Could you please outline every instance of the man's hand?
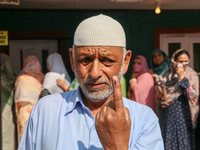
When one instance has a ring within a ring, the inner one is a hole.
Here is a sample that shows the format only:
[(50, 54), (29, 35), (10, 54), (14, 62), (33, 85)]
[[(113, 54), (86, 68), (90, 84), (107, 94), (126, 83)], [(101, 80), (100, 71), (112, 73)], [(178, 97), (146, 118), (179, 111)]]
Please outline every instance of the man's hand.
[(96, 130), (99, 138), (105, 150), (128, 150), (129, 146), (129, 140), (131, 127), (131, 123), (130, 116), (128, 108), (124, 107), (123, 104), (121, 88), (120, 83), (118, 77), (114, 76), (113, 79), (114, 97), (113, 95), (115, 107), (113, 110), (110, 106), (106, 105), (102, 107), (101, 111), (97, 113), (95, 120)]

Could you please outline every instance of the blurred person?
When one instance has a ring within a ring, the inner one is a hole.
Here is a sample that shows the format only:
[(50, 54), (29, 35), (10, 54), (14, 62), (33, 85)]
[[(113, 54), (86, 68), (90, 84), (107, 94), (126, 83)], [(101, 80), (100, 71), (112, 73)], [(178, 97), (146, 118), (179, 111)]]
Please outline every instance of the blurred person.
[(32, 111), (20, 144), (19, 150), (54, 150), (56, 149), (61, 150), (65, 149), (72, 150), (77, 150), (94, 149), (98, 150), (102, 149), (123, 150), (145, 149), (154, 150), (163, 150), (163, 143), (157, 117), (150, 108), (122, 97), (120, 82), (123, 75), (127, 71), (131, 56), (131, 51), (126, 49), (126, 42), (125, 33), (121, 25), (111, 17), (100, 14), (86, 19), (80, 23), (75, 32), (74, 39), (74, 44), (73, 48), (69, 50), (71, 66), (76, 78), (80, 85), (78, 89), (73, 91), (49, 95), (42, 98), (34, 107)]
[(39, 61), (37, 57), (33, 55), (30, 55), (26, 57), (23, 63), (23, 68), (21, 72), (20, 72), (18, 76), (23, 75), (29, 75), (35, 78), (36, 79), (42, 84), (44, 79), (44, 74), (42, 72), (41, 66)]
[[(169, 61), (170, 61), (168, 57), (165, 52), (164, 52), (161, 50), (157, 49), (157, 50), (152, 51), (151, 55), (150, 68), (148, 72), (153, 76), (155, 80), (153, 81), (156, 81), (158, 77), (159, 76), (163, 74), (163, 73), (169, 69), (168, 64), (169, 66)], [(162, 121), (160, 120), (164, 118), (161, 118), (160, 105), (158, 100), (155, 96), (156, 109), (156, 113), (159, 119), (159, 123), (160, 122)], [(154, 91), (157, 92), (157, 91), (158, 90)]]
[[(66, 85), (69, 89), (69, 87), (71, 80), (70, 76), (69, 76), (62, 59), (61, 55), (57, 53), (52, 53), (54, 54), (50, 54), (47, 59), (47, 68), (49, 71), (49, 72), (45, 74), (42, 90), (41, 96), (40, 98), (44, 97), (44, 96), (52, 94), (61, 93), (68, 89), (63, 90), (60, 86), (57, 85), (57, 79), (62, 79), (64, 81), (61, 86), (63, 86), (64, 89), (66, 87), (63, 85)], [(65, 84), (63, 84), (64, 82)]]
[(161, 50), (157, 49), (157, 50), (152, 51), (151, 55), (150, 68), (152, 69), (149, 69), (149, 73), (151, 73), (154, 78), (155, 76), (156, 75), (161, 75), (170, 68), (168, 68), (169, 63), (169, 59), (165, 52), (164, 52)]
[(71, 82), (70, 86), (67, 85), (65, 81), (59, 78), (56, 80), (58, 86), (64, 90), (65, 92), (75, 90), (78, 88), (79, 84), (76, 78), (73, 78), (75, 79)]
[(122, 94), (122, 96), (126, 98), (127, 97), (126, 84), (126, 80), (124, 76), (123, 76), (120, 82), (121, 86)]
[(147, 59), (143, 56), (139, 55), (135, 57), (133, 61), (133, 71), (132, 78), (130, 81), (130, 85), (128, 93), (128, 98), (139, 103), (146, 105), (150, 107), (155, 111), (155, 95), (154, 82), (153, 78), (149, 72), (148, 74), (148, 66), (146, 60)]
[(198, 102), (199, 90), (199, 81), (197, 73), (191, 68), (188, 65), (190, 61), (190, 57), (187, 51), (183, 49), (180, 49), (173, 53), (169, 66), (169, 70), (164, 73), (159, 79), (158, 84), (159, 84), (158, 89), (159, 91), (157, 96), (160, 101), (162, 117), (163, 118), (161, 124), (162, 134), (164, 141), (165, 146), (165, 150), (181, 150), (185, 149), (190, 150), (195, 150), (195, 133), (196, 121), (198, 116), (199, 108)]
[(41, 66), (39, 61), (38, 58), (33, 55), (30, 55), (26, 57), (23, 63), (23, 68), (15, 82), (15, 108), (17, 119), (17, 125), (18, 139), (18, 143), (19, 145), (25, 126), (30, 114), (33, 107), (37, 102), (39, 100), (40, 92), (41, 94), (42, 83), (44, 79), (44, 75), (41, 71)]
[(16, 138), (15, 123), (14, 108), (13, 110), (14, 100), (14, 84), (16, 77), (16, 76), (13, 70), (13, 66), (10, 58), (7, 54), (1, 53), (1, 109), (2, 131), (2, 149), (5, 150), (15, 150), (16, 148)]
[[(200, 148), (200, 115), (198, 115), (197, 121), (196, 125), (197, 123), (195, 130), (195, 146), (196, 150), (199, 150)], [(200, 96), (199, 94), (198, 101), (199, 103), (200, 97)]]

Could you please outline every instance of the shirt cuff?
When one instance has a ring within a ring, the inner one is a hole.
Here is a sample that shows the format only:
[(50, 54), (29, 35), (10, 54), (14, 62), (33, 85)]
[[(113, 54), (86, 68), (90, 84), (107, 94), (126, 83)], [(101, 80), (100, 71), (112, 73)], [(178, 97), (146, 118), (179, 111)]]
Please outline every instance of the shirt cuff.
[(188, 88), (189, 86), (189, 82), (187, 78), (185, 77), (179, 82), (179, 86), (181, 86), (183, 88)]

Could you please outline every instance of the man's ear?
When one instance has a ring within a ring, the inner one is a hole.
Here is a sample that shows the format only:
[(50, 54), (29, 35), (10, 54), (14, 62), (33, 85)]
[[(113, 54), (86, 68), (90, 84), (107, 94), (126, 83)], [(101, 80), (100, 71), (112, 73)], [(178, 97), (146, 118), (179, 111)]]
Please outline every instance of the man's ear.
[(128, 50), (126, 53), (126, 54), (123, 66), (123, 74), (125, 74), (127, 72), (130, 61), (132, 53), (131, 50)]
[(69, 48), (70, 61), (72, 70), (74, 72), (75, 67), (74, 69), (75, 64), (73, 63), (75, 63), (73, 57), (74, 56), (73, 53), (73, 49), (71, 48)]

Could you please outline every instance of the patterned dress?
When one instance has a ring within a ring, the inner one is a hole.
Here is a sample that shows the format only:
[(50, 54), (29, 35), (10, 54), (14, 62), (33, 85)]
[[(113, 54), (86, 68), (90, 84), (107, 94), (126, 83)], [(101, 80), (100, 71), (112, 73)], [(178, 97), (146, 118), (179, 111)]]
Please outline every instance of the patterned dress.
[(15, 83), (15, 108), (17, 120), (16, 119), (17, 123), (18, 140), (18, 144), (20, 143), (21, 137), (22, 137), (25, 126), (30, 114), (33, 107), (37, 102), (39, 100), (39, 96), (41, 92), (42, 84), (35, 78), (29, 75), (22, 75), (18, 77)]
[(181, 86), (183, 90), (183, 94), (178, 97), (169, 107), (163, 108), (162, 109), (162, 124), (161, 122), (162, 135), (164, 140), (165, 146), (165, 150), (195, 150), (195, 143), (194, 130), (192, 127), (191, 116), (190, 109), (186, 93), (186, 88), (188, 88), (189, 84), (188, 80), (189, 79), (185, 78), (183, 80), (179, 82), (179, 86)]
[(16, 119), (17, 126), (18, 142), (19, 145), (25, 126), (30, 114), (33, 107), (37, 102), (39, 100), (39, 96), (41, 92), (42, 84), (42, 83), (44, 79), (44, 75), (41, 71), (41, 66), (39, 61), (38, 58), (33, 55), (30, 55), (26, 57), (23, 63), (23, 68), (18, 77), (15, 83), (15, 94), (14, 98), (15, 102), (15, 109), (17, 121)]

